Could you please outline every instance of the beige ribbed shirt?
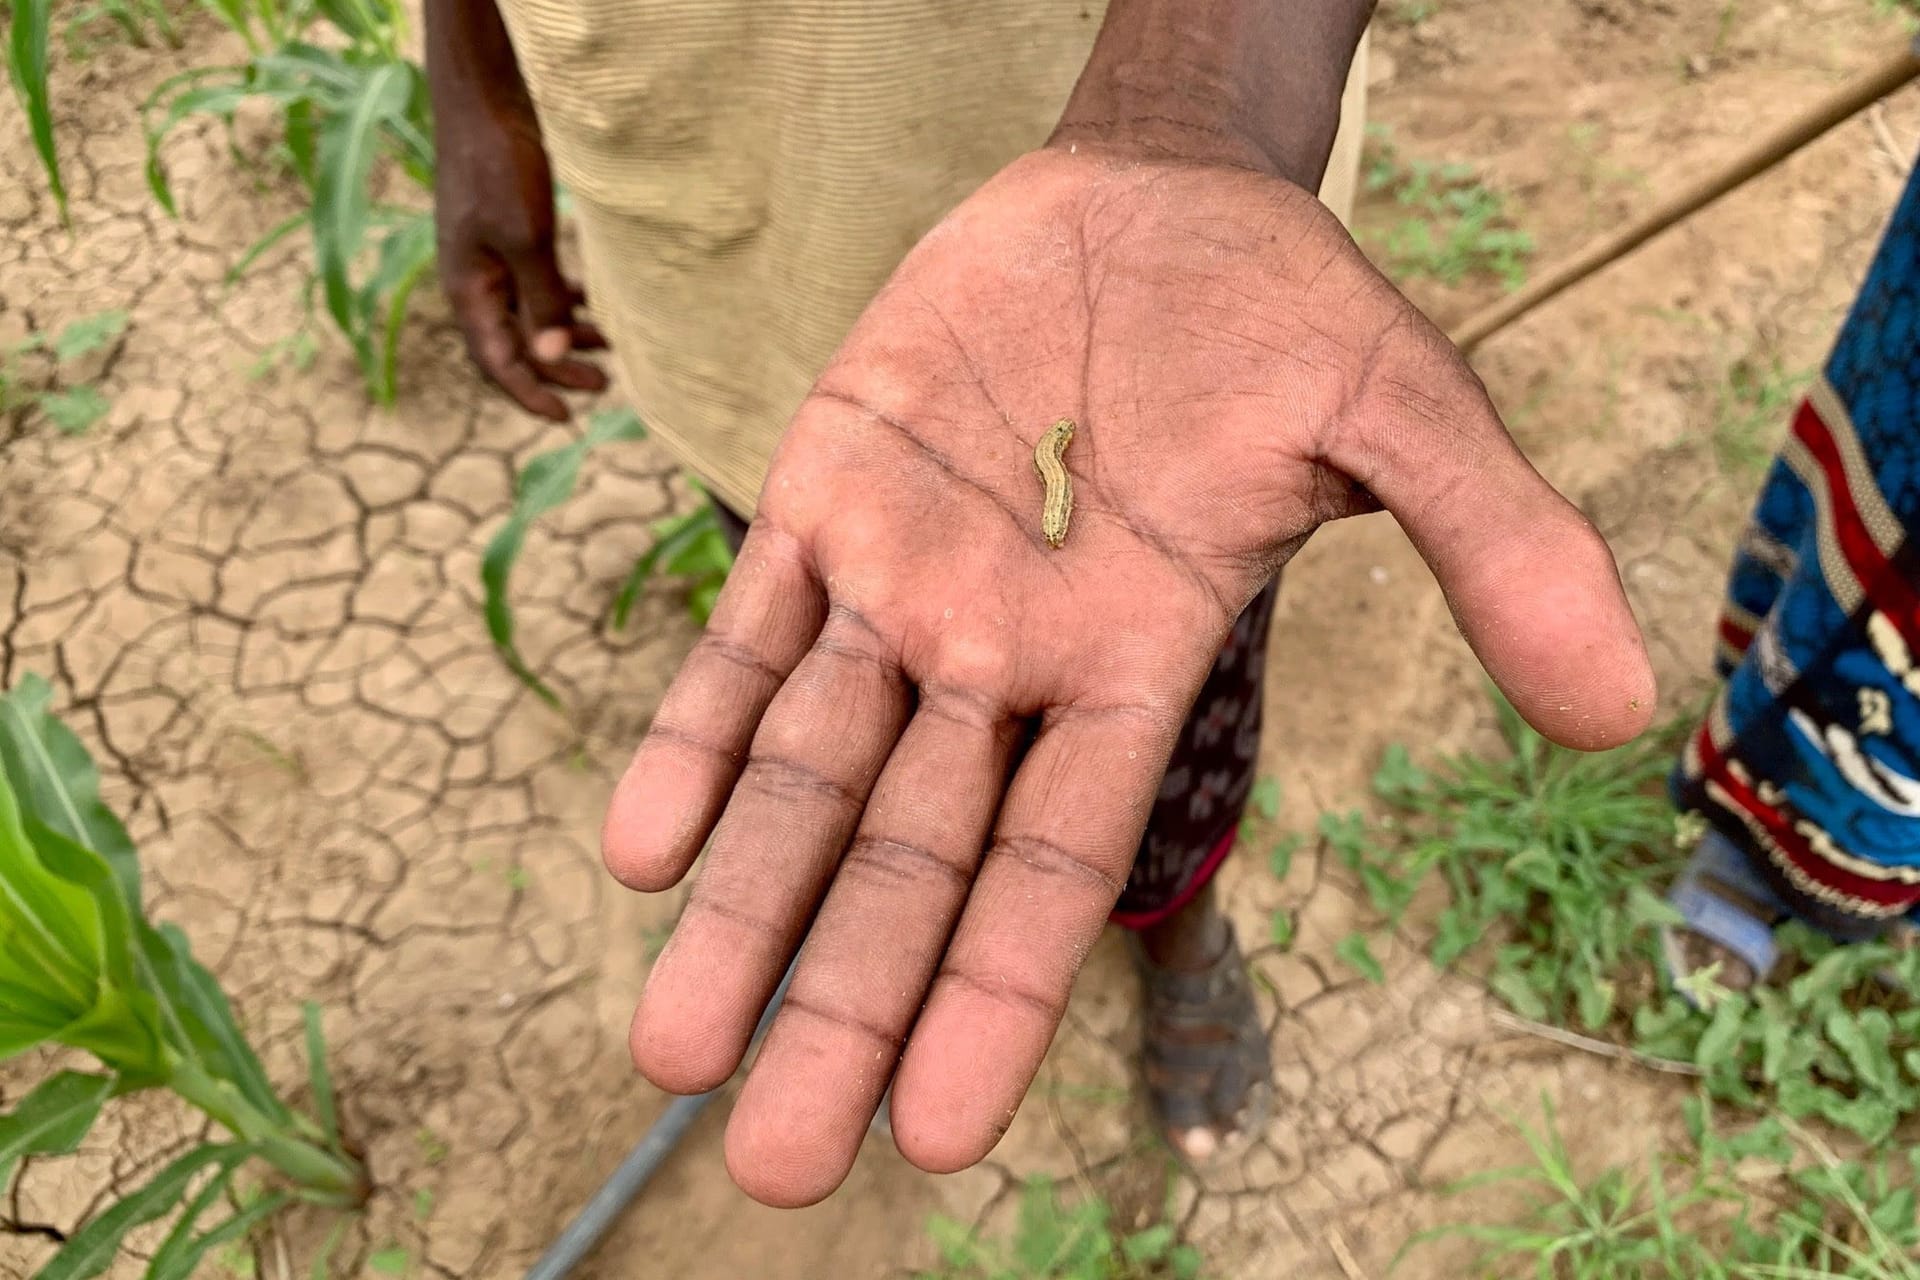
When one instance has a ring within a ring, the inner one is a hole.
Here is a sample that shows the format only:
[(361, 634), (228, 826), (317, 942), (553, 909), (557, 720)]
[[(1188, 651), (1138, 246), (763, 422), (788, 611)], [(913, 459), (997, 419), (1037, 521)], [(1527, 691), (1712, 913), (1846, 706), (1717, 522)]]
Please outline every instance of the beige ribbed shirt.
[[(503, 0), (500, 5), (536, 107), (558, 179), (573, 195), (594, 314), (610, 337), (634, 405), (657, 438), (731, 507), (750, 515), (775, 443), (817, 374), (902, 257), (939, 218), (1012, 159), (1042, 144), (1059, 117), (1104, 15), (1102, 0)], [(1365, 44), (1348, 85), (1341, 132), (1321, 197), (1345, 218), (1358, 163)]]

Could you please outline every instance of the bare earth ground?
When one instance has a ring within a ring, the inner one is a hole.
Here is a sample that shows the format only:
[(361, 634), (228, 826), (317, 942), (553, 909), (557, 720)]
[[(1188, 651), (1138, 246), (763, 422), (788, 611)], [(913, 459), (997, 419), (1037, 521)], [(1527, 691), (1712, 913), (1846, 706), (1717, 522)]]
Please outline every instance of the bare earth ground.
[[(601, 804), (693, 632), (671, 592), (652, 592), (628, 633), (609, 635), (600, 619), (650, 520), (689, 501), (650, 445), (602, 451), (575, 500), (533, 536), (516, 584), (526, 648), (575, 710), (570, 723), (524, 692), (490, 654), (479, 614), (478, 553), (506, 509), (512, 470), (569, 435), (531, 420), (475, 385), (437, 301), (418, 306), (397, 410), (369, 409), (345, 356), (329, 344), (312, 370), (250, 379), (245, 366), (293, 325), (300, 264), (285, 254), (234, 289), (220, 280), (241, 247), (287, 212), (204, 135), (172, 151), (185, 218), (168, 222), (146, 195), (132, 107), (182, 56), (111, 48), (57, 78), (77, 225), (60, 231), (11, 102), (0, 116), (0, 343), (110, 306), (129, 309), (133, 327), (104, 366), (114, 414), (78, 441), (39, 426), (0, 436), (0, 681), (46, 673), (147, 854), (153, 913), (181, 923), (228, 985), (281, 1081), (299, 1087), (298, 1002), (322, 1002), (350, 1128), (366, 1143), (381, 1191), (336, 1257), (336, 1274), (358, 1274), (373, 1250), (398, 1244), (421, 1275), (516, 1276), (666, 1104), (628, 1069), (622, 1032), (651, 947), (677, 903), (620, 892), (600, 871), (594, 841)], [(921, 1176), (875, 1139), (842, 1193), (805, 1213), (764, 1211), (731, 1190), (718, 1154), (725, 1107), (713, 1108), (598, 1256), (594, 1277), (885, 1277), (926, 1258), (921, 1225), (931, 1210), (1003, 1220), (1013, 1181), (1038, 1170), (1088, 1179), (1132, 1221), (1171, 1196), (1217, 1277), (1342, 1277), (1334, 1237), (1375, 1278), (1412, 1231), (1498, 1202), (1442, 1199), (1449, 1178), (1516, 1159), (1507, 1113), (1533, 1114), (1548, 1091), (1582, 1161), (1625, 1159), (1675, 1124), (1677, 1094), (1667, 1081), (1500, 1029), (1472, 983), (1431, 972), (1414, 941), (1389, 950), (1384, 988), (1357, 979), (1331, 955), (1359, 908), (1338, 866), (1305, 856), (1277, 883), (1256, 850), (1224, 879), (1245, 938), (1264, 941), (1273, 907), (1298, 911), (1296, 948), (1255, 956), (1270, 985), (1280, 1104), (1266, 1139), (1235, 1169), (1199, 1185), (1170, 1177), (1145, 1130), (1130, 1054), (1137, 1028), (1124, 958), (1113, 944), (1095, 952), (1040, 1084), (988, 1166), (947, 1180)], [(1819, 362), (1920, 138), (1920, 93), (1906, 92), (1488, 345), (1479, 366), (1526, 448), (1612, 537), (1673, 706), (1700, 689), (1724, 556), (1753, 480), (1719, 473), (1708, 439), (1733, 361)], [(1710, 5), (1671, 0), (1443, 0), (1422, 23), (1388, 0), (1379, 25), (1373, 110), (1405, 155), (1471, 162), (1508, 193), (1548, 260), (1627, 214), (1869, 62), (1904, 36), (1866, 0)], [(1424, 569), (1388, 520), (1373, 517), (1326, 531), (1291, 568), (1273, 643), (1267, 767), (1286, 784), (1283, 822), (1308, 829), (1319, 810), (1356, 804), (1380, 748), (1491, 746), (1479, 677)], [(3, 1216), (70, 1229), (108, 1187), (130, 1185), (189, 1137), (188, 1120), (164, 1101), (134, 1100), (73, 1159), (28, 1166)], [(303, 1274), (325, 1224), (295, 1217), (263, 1257), (267, 1275)], [(50, 1245), (0, 1237), (0, 1277), (25, 1277)], [(1460, 1275), (1461, 1255), (1440, 1246), (1412, 1255), (1398, 1275)], [(1443, 321), (1493, 295), (1414, 284)], [(0, 1071), (0, 1101), (16, 1098), (43, 1063)], [(1378, 202), (1362, 211), (1363, 232), (1399, 216)]]

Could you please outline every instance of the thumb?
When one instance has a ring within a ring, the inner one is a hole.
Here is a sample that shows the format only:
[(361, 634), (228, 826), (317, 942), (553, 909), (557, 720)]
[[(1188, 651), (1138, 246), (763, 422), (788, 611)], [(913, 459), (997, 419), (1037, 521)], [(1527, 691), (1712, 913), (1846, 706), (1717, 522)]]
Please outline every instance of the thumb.
[(1530, 724), (1555, 742), (1585, 750), (1603, 749), (1629, 740), (1648, 727), (1657, 697), (1645, 645), (1624, 593), (1611, 552), (1593, 524), (1536, 471), (1507, 434), (1482, 385), (1451, 344), (1421, 321), (1419, 333), (1384, 345), (1347, 424), (1329, 444), (1327, 461), (1366, 486), (1397, 519), (1443, 588), (1456, 623), (1496, 684)]
[(545, 364), (553, 364), (565, 358), (572, 350), (575, 292), (561, 274), (550, 243), (542, 243), (514, 256), (509, 265), (513, 273), (519, 314), (529, 348), (535, 358)]

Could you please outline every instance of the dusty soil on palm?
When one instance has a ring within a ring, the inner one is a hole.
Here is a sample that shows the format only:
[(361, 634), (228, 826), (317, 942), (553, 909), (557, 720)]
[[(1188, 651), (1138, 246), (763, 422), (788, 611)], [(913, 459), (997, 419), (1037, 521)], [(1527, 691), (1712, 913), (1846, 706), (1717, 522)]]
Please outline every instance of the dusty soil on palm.
[[(132, 328), (99, 368), (113, 413), (77, 440), (26, 420), (0, 434), (0, 679), (46, 673), (147, 853), (152, 913), (184, 926), (224, 979), (286, 1088), (299, 1091), (298, 1002), (322, 1003), (349, 1126), (366, 1148), (381, 1190), (334, 1256), (335, 1274), (359, 1275), (377, 1249), (404, 1249), (413, 1274), (505, 1278), (521, 1271), (667, 1103), (627, 1068), (624, 1022), (676, 895), (647, 900), (619, 891), (599, 871), (594, 838), (603, 799), (694, 631), (670, 591), (652, 592), (626, 632), (607, 630), (604, 610), (653, 519), (690, 500), (648, 444), (602, 450), (575, 500), (534, 534), (515, 585), (525, 648), (572, 710), (557, 716), (521, 688), (491, 655), (479, 613), (478, 553), (506, 510), (514, 469), (570, 435), (510, 410), (474, 382), (441, 310), (427, 301), (403, 351), (404, 397), (393, 412), (370, 409), (342, 352), (327, 343), (310, 371), (246, 369), (294, 324), (301, 263), (289, 248), (234, 288), (221, 280), (242, 247), (288, 212), (287, 197), (235, 168), (212, 131), (170, 150), (185, 216), (170, 222), (149, 203), (132, 106), (168, 72), (230, 52), (197, 27), (183, 52), (108, 48), (57, 75), (61, 138), (76, 189), (70, 234), (43, 195), (19, 112), (0, 113), (0, 342), (106, 308), (127, 308)], [(1380, 1275), (1412, 1231), (1475, 1209), (1436, 1190), (1458, 1174), (1513, 1161), (1518, 1145), (1503, 1117), (1554, 1095), (1572, 1148), (1591, 1164), (1632, 1154), (1676, 1121), (1675, 1085), (1496, 1026), (1479, 988), (1431, 971), (1411, 942), (1387, 948), (1385, 986), (1359, 980), (1331, 952), (1361, 915), (1356, 892), (1333, 861), (1304, 855), (1280, 883), (1257, 847), (1223, 881), (1246, 939), (1263, 942), (1273, 908), (1297, 913), (1297, 945), (1255, 952), (1268, 994), (1281, 1100), (1266, 1136), (1236, 1167), (1198, 1182), (1172, 1175), (1147, 1133), (1134, 1070), (1135, 999), (1117, 946), (1095, 952), (1040, 1084), (989, 1164), (953, 1179), (920, 1176), (874, 1138), (844, 1191), (806, 1213), (763, 1211), (730, 1189), (718, 1153), (725, 1104), (712, 1108), (615, 1233), (590, 1275), (881, 1277), (924, 1260), (927, 1213), (1004, 1219), (1014, 1181), (1037, 1170), (1087, 1179), (1132, 1223), (1171, 1206), (1220, 1277), (1340, 1277)], [(1487, 345), (1478, 366), (1528, 451), (1612, 538), (1673, 708), (1700, 690), (1725, 550), (1757, 475), (1724, 465), (1731, 368), (1814, 367), (1864, 267), (1920, 134), (1920, 94), (1907, 91)], [(1647, 203), (1894, 46), (1904, 30), (1866, 0), (1700, 6), (1657, 0), (1385, 0), (1376, 34), (1373, 109), (1403, 155), (1471, 164), (1504, 192), (1549, 259)], [(1272, 649), (1267, 763), (1285, 785), (1284, 825), (1357, 803), (1379, 749), (1493, 745), (1480, 679), (1422, 565), (1386, 519), (1328, 529), (1290, 569)], [(73, 1160), (28, 1162), (0, 1213), (23, 1228), (71, 1229), (109, 1189), (130, 1187), (194, 1132), (164, 1099), (124, 1104)], [(263, 1275), (304, 1274), (328, 1224), (295, 1214), (259, 1250)], [(1496, 295), (1497, 285), (1440, 286), (1408, 285), (1443, 322)], [(53, 1245), (34, 1232), (0, 1240), (0, 1276), (26, 1276)], [(1460, 1255), (1438, 1245), (1404, 1263), (1401, 1275), (1459, 1275)], [(1405, 212), (1381, 198), (1362, 209), (1362, 242), (1376, 243)], [(46, 1065), (31, 1059), (0, 1072), (9, 1101)]]

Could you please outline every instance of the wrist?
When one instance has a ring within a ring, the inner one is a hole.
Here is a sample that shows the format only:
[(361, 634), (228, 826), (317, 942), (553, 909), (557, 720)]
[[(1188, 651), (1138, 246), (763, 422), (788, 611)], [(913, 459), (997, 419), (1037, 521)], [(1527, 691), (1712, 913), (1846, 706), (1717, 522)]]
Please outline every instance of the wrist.
[(1373, 0), (1301, 0), (1281, 6), (1258, 0), (1111, 0), (1100, 36), (1049, 145), (1088, 146), (1138, 157), (1233, 165), (1279, 176), (1311, 192), (1318, 187), (1338, 127), (1340, 102), (1353, 51), (1373, 7)]

